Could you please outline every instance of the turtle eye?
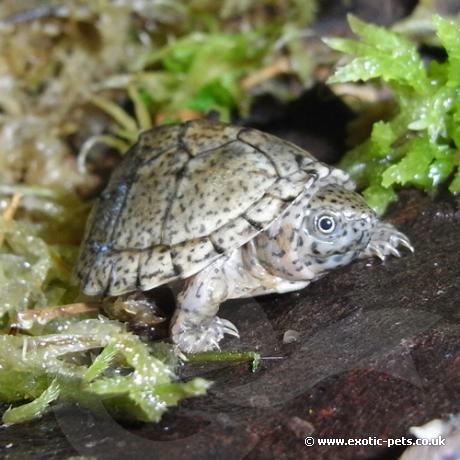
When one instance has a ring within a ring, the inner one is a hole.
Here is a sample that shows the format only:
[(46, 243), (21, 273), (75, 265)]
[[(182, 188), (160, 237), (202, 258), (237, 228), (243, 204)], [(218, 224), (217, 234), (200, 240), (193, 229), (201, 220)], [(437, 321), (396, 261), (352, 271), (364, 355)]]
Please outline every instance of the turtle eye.
[(332, 233), (335, 229), (336, 225), (335, 219), (331, 216), (327, 215), (322, 215), (324, 216), (319, 217), (317, 221), (317, 228), (323, 233), (328, 234)]

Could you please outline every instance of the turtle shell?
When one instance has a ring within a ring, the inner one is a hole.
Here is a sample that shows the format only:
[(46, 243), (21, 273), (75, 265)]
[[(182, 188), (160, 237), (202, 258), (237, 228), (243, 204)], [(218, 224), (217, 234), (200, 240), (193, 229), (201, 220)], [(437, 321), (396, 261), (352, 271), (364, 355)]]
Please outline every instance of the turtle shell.
[(167, 125), (142, 133), (137, 143), (133, 145), (113, 173), (107, 187), (98, 199), (89, 217), (76, 271), (84, 293), (91, 295), (118, 295), (137, 290), (148, 290), (173, 280), (186, 278), (198, 272), (228, 251), (243, 245), (268, 226), (286, 210), (304, 189), (320, 178), (328, 176), (333, 169), (319, 162), (306, 151), (288, 142), (256, 130), (204, 120), (175, 125)]

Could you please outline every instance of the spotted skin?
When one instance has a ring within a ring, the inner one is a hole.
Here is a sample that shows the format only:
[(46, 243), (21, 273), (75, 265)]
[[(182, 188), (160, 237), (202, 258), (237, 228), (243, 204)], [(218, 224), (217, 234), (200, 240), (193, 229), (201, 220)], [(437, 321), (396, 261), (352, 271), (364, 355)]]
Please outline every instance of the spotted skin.
[(405, 246), (412, 250), (408, 238), (389, 224), (382, 223), (355, 190), (354, 184), (345, 172), (320, 163), (307, 152), (292, 144), (256, 130), (203, 120), (162, 127), (143, 133), (113, 174), (106, 189), (98, 199), (89, 219), (76, 272), (84, 292), (89, 295), (120, 295), (132, 292), (149, 290), (172, 281), (183, 280), (183, 286), (177, 297), (177, 306), (171, 329), (172, 340), (186, 353), (216, 349), (224, 334), (239, 335), (236, 327), (227, 320), (217, 317), (219, 305), (227, 299), (288, 292), (304, 288), (333, 269), (347, 264), (357, 258), (399, 256), (398, 246)]

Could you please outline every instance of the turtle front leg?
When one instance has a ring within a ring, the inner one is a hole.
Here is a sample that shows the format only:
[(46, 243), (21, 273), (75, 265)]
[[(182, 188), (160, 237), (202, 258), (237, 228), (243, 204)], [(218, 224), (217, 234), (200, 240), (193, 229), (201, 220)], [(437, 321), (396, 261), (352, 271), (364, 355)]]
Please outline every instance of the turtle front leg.
[(183, 352), (194, 353), (219, 348), (219, 341), (227, 334), (239, 337), (237, 328), (229, 321), (216, 316), (221, 303), (227, 299), (229, 294), (225, 271), (222, 266), (223, 262), (219, 260), (187, 281), (184, 288), (177, 298), (177, 307), (172, 321), (171, 336), (173, 341)]
[(359, 258), (364, 258), (376, 256), (383, 260), (389, 255), (400, 257), (400, 252), (398, 251), (398, 247), (403, 246), (410, 250), (411, 252), (415, 252), (407, 236), (397, 230), (393, 225), (386, 223), (379, 223), (373, 231), (371, 236), (371, 240), (366, 248), (359, 256)]
[(211, 350), (219, 347), (219, 341), (227, 334), (239, 337), (237, 329), (230, 321), (216, 316), (221, 303), (228, 299), (244, 298), (272, 293), (280, 293), (289, 292), (300, 289), (308, 285), (310, 281), (291, 281), (272, 275), (258, 263), (256, 255), (252, 250), (253, 246), (249, 244), (235, 250), (230, 254), (218, 260), (188, 280), (182, 292), (178, 295), (176, 311), (172, 321), (171, 335), (173, 341), (182, 351), (191, 353)]

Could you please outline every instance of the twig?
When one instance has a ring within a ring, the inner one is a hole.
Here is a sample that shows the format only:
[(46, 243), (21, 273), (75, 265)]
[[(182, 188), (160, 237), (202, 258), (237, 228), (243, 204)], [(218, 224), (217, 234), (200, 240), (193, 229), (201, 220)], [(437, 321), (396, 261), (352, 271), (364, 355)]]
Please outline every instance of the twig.
[(242, 87), (245, 89), (250, 89), (256, 86), (265, 81), (277, 76), (277, 75), (290, 72), (292, 69), (289, 59), (286, 57), (281, 57), (271, 64), (259, 70), (244, 78), (241, 82)]
[(70, 316), (85, 313), (95, 312), (99, 311), (99, 304), (78, 303), (64, 305), (38, 309), (33, 309), (18, 313), (17, 316), (16, 323), (11, 327), (13, 328), (25, 330), (30, 329), (33, 325), (36, 322), (42, 325), (47, 323), (56, 318), (66, 316)]

